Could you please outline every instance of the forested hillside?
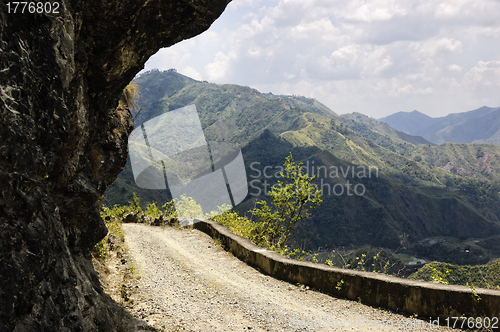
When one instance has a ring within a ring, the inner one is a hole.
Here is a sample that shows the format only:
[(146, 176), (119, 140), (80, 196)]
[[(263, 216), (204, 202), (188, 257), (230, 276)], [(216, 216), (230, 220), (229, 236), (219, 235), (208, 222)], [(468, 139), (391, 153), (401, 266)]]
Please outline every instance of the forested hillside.
[[(296, 161), (303, 162), (309, 171), (317, 175), (317, 184), (323, 191), (323, 203), (311, 218), (304, 223), (295, 245), (305, 245), (310, 249), (356, 246), (371, 246), (393, 249), (404, 247), (407, 253), (422, 252), (422, 241), (429, 238), (449, 239), (456, 250), (467, 241), (477, 240), (477, 245), (471, 250), (479, 250), (483, 256), (493, 257), (500, 253), (486, 244), (500, 240), (500, 186), (497, 180), (499, 150), (489, 144), (432, 146), (425, 139), (403, 133), (383, 124), (359, 115), (339, 116), (314, 99), (297, 96), (284, 96), (261, 93), (252, 88), (228, 84), (222, 85), (192, 80), (172, 70), (165, 72), (153, 71), (142, 75), (135, 80), (140, 89), (139, 108), (136, 112), (135, 126), (160, 114), (191, 104), (196, 105), (207, 141), (224, 141), (238, 144), (243, 152), (249, 186), (249, 196), (236, 208), (243, 214), (248, 214), (257, 199), (266, 199), (265, 190), (276, 181), (275, 172), (291, 151)], [(133, 191), (137, 192), (144, 204), (153, 200), (161, 203), (170, 198), (167, 191), (144, 190), (135, 186), (130, 168), (126, 168), (106, 194), (106, 204), (124, 203), (131, 199)], [(479, 263), (476, 255), (463, 256), (468, 264)]]

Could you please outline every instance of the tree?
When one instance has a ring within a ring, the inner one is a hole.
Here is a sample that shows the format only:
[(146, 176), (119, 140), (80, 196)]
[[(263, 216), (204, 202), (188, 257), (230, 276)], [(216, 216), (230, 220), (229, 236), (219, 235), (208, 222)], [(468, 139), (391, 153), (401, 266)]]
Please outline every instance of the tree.
[(260, 201), (256, 203), (261, 206), (252, 211), (266, 227), (266, 231), (268, 238), (270, 248), (279, 249), (285, 249), (290, 240), (296, 235), (297, 231), (296, 225), (302, 220), (308, 218), (312, 215), (310, 211), (318, 206), (322, 201), (321, 196), (321, 192), (313, 182), (316, 176), (310, 176), (302, 169), (302, 163), (295, 164), (291, 152), (284, 164), (284, 171), (280, 173), (280, 177), (285, 181), (279, 181), (272, 188), (270, 192), (271, 199), (272, 199), (270, 207), (266, 201)]

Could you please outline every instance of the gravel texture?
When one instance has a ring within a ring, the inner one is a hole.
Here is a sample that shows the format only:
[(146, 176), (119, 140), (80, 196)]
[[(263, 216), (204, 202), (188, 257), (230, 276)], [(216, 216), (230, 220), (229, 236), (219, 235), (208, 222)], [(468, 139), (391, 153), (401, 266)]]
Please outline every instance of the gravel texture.
[(127, 300), (126, 306), (131, 313), (159, 330), (218, 331), (422, 331), (435, 331), (452, 330), (444, 327), (431, 327), (428, 318), (421, 320), (368, 306), (356, 302), (333, 297), (300, 285), (295, 285), (272, 278), (245, 264), (218, 246), (208, 235), (196, 230), (188, 230), (171, 227), (155, 227), (138, 224), (123, 224), (131, 262), (141, 276), (133, 279), (123, 286), (122, 296)]

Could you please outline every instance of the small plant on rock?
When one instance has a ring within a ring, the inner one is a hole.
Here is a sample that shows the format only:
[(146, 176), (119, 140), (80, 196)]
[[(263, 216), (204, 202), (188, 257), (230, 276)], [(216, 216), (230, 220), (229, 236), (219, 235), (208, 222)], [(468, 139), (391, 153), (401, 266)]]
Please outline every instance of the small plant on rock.
[(445, 271), (445, 272), (438, 271), (434, 266), (431, 265), (429, 266), (432, 271), (431, 278), (432, 282), (436, 282), (444, 284), (449, 284), (449, 282), (447, 279), (448, 276), (451, 272), (451, 270), (446, 268)]

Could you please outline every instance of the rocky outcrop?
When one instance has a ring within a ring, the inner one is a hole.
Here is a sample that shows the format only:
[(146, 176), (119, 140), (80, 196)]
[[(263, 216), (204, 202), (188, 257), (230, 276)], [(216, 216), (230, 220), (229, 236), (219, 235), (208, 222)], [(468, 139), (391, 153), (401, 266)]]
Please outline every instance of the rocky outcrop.
[(126, 162), (128, 135), (133, 127), (130, 113), (127, 107), (116, 108), (121, 91), (142, 67), (146, 60), (159, 49), (201, 33), (220, 15), (229, 0), (60, 0), (59, 13), (42, 14), (10, 13), (3, 2), (0, 6), (0, 331), (89, 331), (96, 327), (110, 331), (132, 329), (103, 292), (91, 263), (90, 248), (108, 232), (99, 214), (100, 200), (107, 185), (112, 183)]

